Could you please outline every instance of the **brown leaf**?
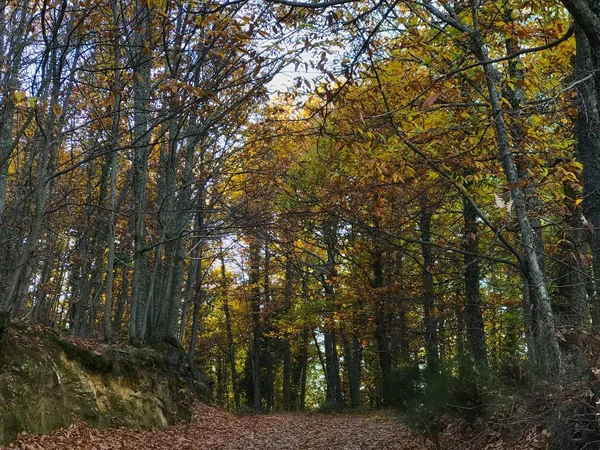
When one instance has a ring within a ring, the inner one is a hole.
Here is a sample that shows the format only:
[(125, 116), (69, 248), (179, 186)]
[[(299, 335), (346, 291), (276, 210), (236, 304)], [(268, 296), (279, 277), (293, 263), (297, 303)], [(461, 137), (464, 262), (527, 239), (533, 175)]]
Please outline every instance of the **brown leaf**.
[(438, 99), (439, 95), (437, 94), (432, 92), (424, 102), (423, 101), (422, 107), (422, 111), (425, 112), (431, 108), (431, 107), (435, 102)]

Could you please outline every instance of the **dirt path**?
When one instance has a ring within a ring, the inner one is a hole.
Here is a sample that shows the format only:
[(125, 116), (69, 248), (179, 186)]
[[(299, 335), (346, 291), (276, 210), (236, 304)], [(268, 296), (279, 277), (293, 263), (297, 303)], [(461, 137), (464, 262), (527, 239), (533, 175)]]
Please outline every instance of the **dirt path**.
[(96, 430), (81, 423), (64, 430), (59, 430), (50, 435), (38, 436), (22, 435), (10, 448), (25, 450), (60, 450), (69, 449), (102, 450), (205, 450), (423, 450), (429, 449), (422, 439), (413, 435), (393, 417), (381, 415), (279, 415), (238, 417), (208, 406), (201, 406), (191, 423), (182, 424), (165, 430), (153, 432), (124, 429)]

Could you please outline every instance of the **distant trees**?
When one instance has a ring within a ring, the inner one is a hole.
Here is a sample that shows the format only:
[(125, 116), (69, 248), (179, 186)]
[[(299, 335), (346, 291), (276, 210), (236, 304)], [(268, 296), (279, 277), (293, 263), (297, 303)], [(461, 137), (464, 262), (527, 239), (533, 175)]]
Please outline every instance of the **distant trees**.
[[(264, 85), (279, 69), (286, 58), (271, 53), (277, 39), (257, 49), (250, 45), (257, 33), (256, 24), (267, 25), (272, 18), (268, 11), (242, 5), (222, 10), (201, 7), (194, 2), (125, 2), (109, 0), (86, 3), (59, 2), (55, 5), (8, 1), (0, 5), (3, 69), (0, 188), (2, 223), (2, 310), (6, 316), (31, 317), (47, 324), (68, 324), (78, 336), (102, 335), (109, 341), (121, 335), (124, 314), (129, 325), (128, 340), (137, 344), (168, 338), (176, 339), (183, 308), (184, 289), (201, 293), (200, 279), (186, 281), (187, 250), (202, 248), (200, 240), (230, 220), (219, 199), (226, 161), (239, 150), (236, 134), (257, 101), (264, 96)], [(115, 295), (120, 304), (113, 310)]]
[[(583, 289), (594, 277), (583, 262), (582, 241), (577, 244), (575, 260), (554, 259), (558, 243), (550, 230), (566, 217), (558, 212), (578, 205), (580, 166), (572, 158), (570, 118), (553, 123), (554, 134), (548, 135), (547, 115), (572, 108), (571, 99), (544, 80), (559, 78), (551, 73), (570, 73), (573, 44), (563, 10), (550, 10), (538, 29), (528, 29), (527, 16), (516, 4), (457, 9), (446, 3), (442, 11), (427, 3), (420, 20), (408, 12), (386, 22), (386, 14), (378, 10), (387, 27), (399, 21), (404, 28), (396, 37), (378, 38), (371, 35), (363, 47), (365, 58), (351, 69), (363, 71), (355, 79), (338, 78), (320, 85), (301, 113), (287, 114), (285, 101), (267, 119), (266, 135), (281, 152), (285, 201), (275, 223), (288, 215), (301, 219), (301, 231), (319, 230), (318, 224), (336, 223), (337, 239), (326, 239), (331, 233), (315, 231), (300, 244), (310, 257), (297, 265), (304, 267), (317, 298), (335, 310), (324, 309), (322, 334), (315, 334), (315, 355), (321, 361), (327, 399), (346, 402), (335, 394), (337, 374), (348, 404), (357, 405), (355, 382), (368, 386), (358, 373), (373, 364), (369, 351), (376, 352), (378, 394), (370, 400), (397, 405), (399, 389), (419, 390), (418, 383), (400, 388), (403, 376), (420, 364), (431, 374), (445, 376), (454, 370), (473, 372), (464, 362), (466, 352), (480, 383), (516, 362), (526, 350), (535, 376), (552, 377), (564, 369), (557, 336), (557, 293), (561, 286), (550, 281), (556, 271), (574, 270), (578, 275), (567, 295), (580, 327), (586, 327), (590, 319), (581, 304), (592, 303)], [(294, 144), (296, 166), (288, 163), (289, 133), (300, 136)], [(348, 326), (372, 331), (356, 334), (357, 346), (352, 346)], [(516, 321), (519, 315), (528, 343), (520, 343)], [(374, 297), (375, 302), (363, 303), (362, 296)], [(311, 264), (310, 259), (320, 256), (320, 262)], [(428, 34), (429, 28), (446, 32)], [(363, 254), (364, 244), (373, 249)]]

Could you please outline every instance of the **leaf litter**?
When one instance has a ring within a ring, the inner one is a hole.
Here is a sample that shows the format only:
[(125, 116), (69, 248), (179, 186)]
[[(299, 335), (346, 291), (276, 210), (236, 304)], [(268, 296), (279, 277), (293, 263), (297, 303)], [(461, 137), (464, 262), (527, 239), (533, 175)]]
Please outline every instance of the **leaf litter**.
[(214, 407), (201, 405), (196, 408), (193, 420), (162, 430), (147, 431), (124, 428), (96, 429), (80, 421), (65, 429), (61, 429), (47, 435), (33, 435), (22, 433), (9, 448), (21, 450), (62, 450), (66, 449), (81, 450), (164, 450), (168, 449), (193, 450), (209, 449), (216, 450), (232, 450), (311, 449), (336, 450), (340, 449), (355, 450), (422, 450), (427, 448), (424, 439), (414, 436), (393, 417), (382, 415), (350, 415), (284, 414), (260, 416), (237, 416)]
[(164, 430), (139, 430), (126, 428), (96, 429), (79, 420), (66, 429), (60, 429), (46, 435), (31, 435), (23, 432), (7, 449), (20, 450), (175, 450), (364, 450), (508, 449), (538, 449), (546, 446), (530, 445), (537, 440), (531, 436), (519, 445), (508, 445), (500, 436), (468, 442), (464, 440), (459, 431), (450, 427), (435, 442), (416, 434), (400, 423), (399, 419), (388, 413), (354, 414), (280, 414), (257, 416), (237, 416), (218, 408), (199, 404), (191, 422), (176, 425)]

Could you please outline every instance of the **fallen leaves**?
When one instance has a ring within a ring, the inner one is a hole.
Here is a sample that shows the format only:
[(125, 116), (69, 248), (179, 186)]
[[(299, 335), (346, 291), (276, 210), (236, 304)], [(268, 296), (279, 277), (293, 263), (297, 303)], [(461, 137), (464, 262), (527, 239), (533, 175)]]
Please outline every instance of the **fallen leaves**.
[(66, 429), (58, 430), (49, 435), (35, 436), (22, 433), (9, 448), (21, 450), (110, 450), (164, 450), (168, 449), (191, 450), (209, 449), (216, 450), (293, 450), (309, 449), (384, 450), (424, 450), (428, 448), (422, 438), (413, 435), (392, 416), (370, 415), (365, 416), (351, 415), (320, 415), (294, 414), (259, 416), (236, 416), (216, 408), (202, 405), (196, 409), (193, 421), (159, 431), (146, 431), (121, 428), (102, 430), (93, 428), (82, 422), (78, 422)]
[[(155, 450), (202, 450), (206, 449), (217, 450), (434, 450), (435, 444), (413, 433), (390, 414), (349, 415), (345, 414), (322, 415), (318, 414), (284, 414), (261, 416), (237, 416), (214, 407), (201, 405), (196, 408), (192, 422), (174, 426), (166, 430), (148, 431), (120, 428), (98, 430), (80, 421), (66, 429), (58, 430), (51, 434), (38, 436), (23, 434), (8, 448), (16, 450), (134, 450), (140, 449)], [(546, 435), (532, 430), (526, 433), (520, 442), (507, 444), (501, 435), (490, 430), (467, 443), (459, 426), (448, 428), (440, 437), (443, 449), (502, 450), (533, 450), (545, 448)]]

